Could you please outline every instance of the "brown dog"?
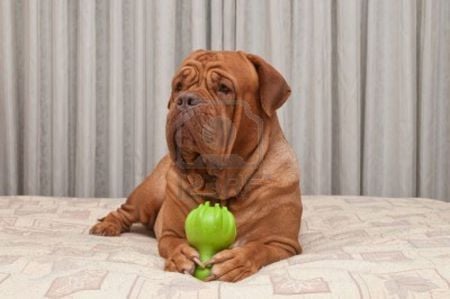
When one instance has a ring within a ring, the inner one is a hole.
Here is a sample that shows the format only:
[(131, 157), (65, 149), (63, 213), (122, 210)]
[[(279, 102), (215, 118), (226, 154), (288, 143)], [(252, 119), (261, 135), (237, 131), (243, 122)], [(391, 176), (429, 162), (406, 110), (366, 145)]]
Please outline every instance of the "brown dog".
[(260, 57), (242, 52), (217, 52), (200, 50), (193, 53), (185, 59), (173, 80), (173, 88), (169, 103), (166, 131), (169, 154), (161, 160), (154, 171), (132, 193), (119, 209), (110, 213), (91, 229), (92, 234), (114, 236), (128, 230), (133, 223), (140, 222), (153, 229), (158, 240), (160, 255), (166, 259), (165, 270), (192, 274), (196, 264), (201, 264), (197, 251), (189, 246), (185, 238), (184, 225), (185, 219), (190, 210), (207, 200), (225, 204), (236, 218), (238, 236), (232, 248), (218, 253), (206, 264), (213, 265), (210, 280), (237, 281), (254, 273), (263, 266), (299, 253), (301, 249), (298, 239), (302, 210), (298, 171), (295, 156), (281, 131), (276, 111), (288, 98), (290, 89), (283, 77), (269, 64)]

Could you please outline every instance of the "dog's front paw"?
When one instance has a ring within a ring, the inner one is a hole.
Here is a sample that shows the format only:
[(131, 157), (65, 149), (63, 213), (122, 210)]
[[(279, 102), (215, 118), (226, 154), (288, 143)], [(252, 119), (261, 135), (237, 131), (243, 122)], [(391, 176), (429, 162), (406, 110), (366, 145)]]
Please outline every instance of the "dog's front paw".
[(115, 223), (108, 221), (102, 221), (93, 226), (90, 230), (89, 233), (94, 235), (107, 236), (119, 236), (122, 232), (120, 224)]
[(213, 265), (211, 272), (212, 272), (211, 276), (206, 281), (217, 280), (231, 282), (235, 282), (243, 279), (257, 272), (258, 268), (254, 262), (251, 255), (247, 251), (245, 247), (239, 247), (231, 249), (222, 251), (216, 254), (210, 261), (206, 262), (206, 266)]
[(199, 253), (193, 248), (187, 244), (182, 244), (175, 248), (172, 254), (166, 259), (165, 268), (166, 271), (177, 272), (188, 274), (193, 274), (195, 270), (195, 266), (196, 264), (200, 265), (204, 267), (199, 258)]

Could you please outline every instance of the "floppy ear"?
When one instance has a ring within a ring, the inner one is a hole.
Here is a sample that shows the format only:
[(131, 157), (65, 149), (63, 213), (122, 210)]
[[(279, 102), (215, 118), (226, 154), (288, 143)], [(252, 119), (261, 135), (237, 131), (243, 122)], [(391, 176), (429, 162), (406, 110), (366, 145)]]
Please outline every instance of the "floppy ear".
[(247, 54), (247, 57), (254, 66), (258, 75), (259, 84), (260, 102), (263, 109), (270, 118), (277, 109), (282, 106), (289, 96), (291, 92), (291, 89), (281, 74), (272, 66), (262, 58), (256, 55), (251, 54)]

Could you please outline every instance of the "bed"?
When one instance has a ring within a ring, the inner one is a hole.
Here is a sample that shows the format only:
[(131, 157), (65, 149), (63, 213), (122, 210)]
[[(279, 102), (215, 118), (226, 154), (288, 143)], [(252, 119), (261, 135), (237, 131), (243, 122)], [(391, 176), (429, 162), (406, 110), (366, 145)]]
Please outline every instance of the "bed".
[(335, 196), (303, 196), (304, 212), (300, 237), (304, 253), (265, 267), (254, 275), (236, 284), (219, 282), (203, 283), (190, 276), (162, 271), (164, 260), (158, 256), (156, 240), (141, 226), (135, 226), (131, 232), (118, 237), (102, 237), (89, 235), (88, 230), (97, 219), (119, 205), (124, 199), (68, 198), (24, 196), (0, 197), (0, 298), (93, 298), (268, 298), (272, 297), (309, 298), (450, 298), (450, 203), (420, 198), (341, 197)]

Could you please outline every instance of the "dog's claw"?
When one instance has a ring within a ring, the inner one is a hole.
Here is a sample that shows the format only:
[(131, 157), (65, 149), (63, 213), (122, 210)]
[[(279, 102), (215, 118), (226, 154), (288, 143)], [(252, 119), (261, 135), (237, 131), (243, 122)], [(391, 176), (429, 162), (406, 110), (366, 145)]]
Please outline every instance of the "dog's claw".
[(213, 259), (211, 259), (209, 260), (204, 263), (205, 267), (208, 267), (214, 264), (215, 262), (215, 260)]
[(202, 268), (205, 268), (205, 264), (197, 257), (193, 257), (192, 259), (196, 264)]

